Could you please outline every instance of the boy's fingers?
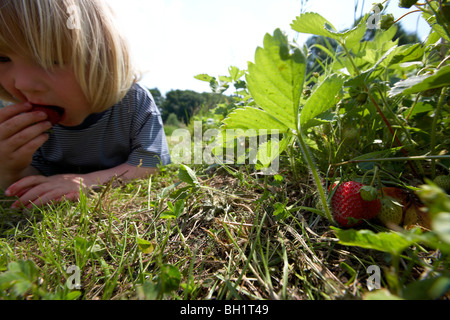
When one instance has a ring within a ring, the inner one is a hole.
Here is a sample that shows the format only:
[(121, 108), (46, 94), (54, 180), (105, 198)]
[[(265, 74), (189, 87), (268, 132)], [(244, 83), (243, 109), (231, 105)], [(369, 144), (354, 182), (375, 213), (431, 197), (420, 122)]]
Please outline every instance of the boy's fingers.
[(32, 104), (28, 102), (24, 102), (26, 103), (21, 103), (7, 106), (2, 108), (0, 114), (0, 123), (2, 123), (11, 118), (22, 113), (30, 111), (32, 108)]

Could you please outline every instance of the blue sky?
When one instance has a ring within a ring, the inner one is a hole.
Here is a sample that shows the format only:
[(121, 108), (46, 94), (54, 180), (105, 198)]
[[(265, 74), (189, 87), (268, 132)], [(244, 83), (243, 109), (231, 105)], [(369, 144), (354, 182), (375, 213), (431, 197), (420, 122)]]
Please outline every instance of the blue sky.
[[(246, 70), (248, 61), (253, 61), (256, 48), (261, 46), (265, 33), (272, 33), (277, 27), (287, 32), (292, 39), (296, 37), (300, 43), (309, 37), (291, 31), (290, 24), (300, 12), (303, 4), (303, 11), (319, 13), (329, 21), (339, 30), (351, 27), (354, 21), (355, 3), (359, 3), (356, 12), (369, 12), (375, 1), (331, 0), (214, 0), (108, 0), (115, 11), (121, 25), (128, 38), (138, 65), (146, 73), (142, 81), (144, 85), (150, 88), (158, 87), (164, 95), (168, 91), (177, 89), (209, 92), (209, 85), (193, 78), (196, 74), (205, 73), (215, 76), (227, 74), (228, 67), (233, 65)], [(408, 16), (402, 23), (409, 32), (418, 30), (420, 38), (425, 38), (430, 30), (428, 26), (417, 13)], [(409, 11), (397, 7), (398, 0), (394, 0), (387, 9), (397, 18)]]

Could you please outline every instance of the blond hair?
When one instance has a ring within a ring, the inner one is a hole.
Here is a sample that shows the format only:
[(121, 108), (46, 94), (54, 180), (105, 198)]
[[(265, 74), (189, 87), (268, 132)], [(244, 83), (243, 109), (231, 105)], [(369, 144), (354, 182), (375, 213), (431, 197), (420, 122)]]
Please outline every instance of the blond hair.
[[(12, 52), (30, 57), (46, 70), (51, 70), (57, 66), (69, 65), (73, 68), (75, 76), (91, 107), (93, 112), (100, 112), (110, 107), (121, 100), (134, 82), (138, 81), (138, 72), (134, 67), (127, 42), (116, 26), (114, 14), (104, 0), (0, 0), (0, 51), (7, 54)], [(8, 101), (15, 101), (13, 97), (0, 85), (0, 99)]]

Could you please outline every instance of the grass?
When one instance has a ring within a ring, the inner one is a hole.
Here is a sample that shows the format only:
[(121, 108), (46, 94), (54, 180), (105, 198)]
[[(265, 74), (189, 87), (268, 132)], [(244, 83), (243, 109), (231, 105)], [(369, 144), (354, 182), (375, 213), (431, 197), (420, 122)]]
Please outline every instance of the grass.
[[(26, 278), (24, 291), (17, 287), (19, 282), (0, 280), (1, 291), (0, 297), (4, 299), (84, 299), (88, 300), (145, 299), (271, 299), (306, 299), (311, 300), (362, 299), (367, 291), (367, 268), (371, 265), (389, 268), (388, 256), (378, 251), (340, 245), (327, 219), (298, 207), (313, 205), (315, 191), (307, 173), (301, 181), (289, 181), (289, 172), (284, 172), (285, 179), (281, 182), (248, 174), (243, 167), (227, 171), (220, 167), (213, 170), (200, 167), (195, 169), (201, 185), (195, 187), (179, 181), (177, 166), (168, 166), (158, 175), (148, 180), (139, 180), (126, 184), (116, 180), (99, 190), (83, 195), (78, 203), (64, 203), (37, 208), (30, 211), (17, 211), (9, 209), (11, 199), (1, 198), (0, 225), (0, 267), (4, 275), (21, 274), (21, 279)], [(401, 276), (405, 282), (418, 277), (427, 269), (409, 266), (405, 259)], [(68, 272), (70, 266), (78, 266), (81, 288), (69, 290), (74, 273)], [(12, 262), (32, 261), (36, 268), (36, 273), (30, 273), (29, 268), (12, 269)], [(169, 203), (180, 203), (176, 217)]]

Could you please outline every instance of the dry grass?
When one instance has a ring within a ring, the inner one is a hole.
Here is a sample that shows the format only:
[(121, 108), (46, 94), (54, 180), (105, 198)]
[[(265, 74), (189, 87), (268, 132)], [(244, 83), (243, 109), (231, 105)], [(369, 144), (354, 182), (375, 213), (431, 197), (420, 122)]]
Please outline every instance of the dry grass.
[[(19, 260), (33, 260), (40, 270), (35, 285), (49, 294), (67, 294), (68, 266), (77, 265), (81, 271), (80, 299), (197, 299), (279, 299), (286, 300), (361, 299), (366, 291), (367, 267), (374, 264), (388, 269), (387, 255), (376, 251), (340, 245), (327, 220), (313, 213), (295, 208), (301, 206), (310, 206), (313, 202), (314, 189), (308, 179), (301, 181), (284, 180), (283, 184), (265, 187), (263, 177), (232, 175), (221, 169), (207, 175), (198, 174), (201, 188), (188, 188), (177, 180), (176, 168), (167, 168), (161, 175), (148, 180), (106, 186), (75, 204), (67, 203), (26, 212), (14, 212), (8, 209), (8, 199), (3, 199), (1, 216), (2, 254), (1, 266), (5, 271), (7, 262)], [(180, 199), (180, 190), (186, 191), (183, 213), (176, 219), (163, 219), (160, 215), (168, 210), (168, 202)], [(175, 290), (163, 289), (165, 279), (162, 271), (167, 264), (179, 271), (178, 285)], [(284, 202), (288, 208), (283, 217), (273, 215), (275, 204)], [(425, 270), (411, 269), (405, 261), (404, 270), (409, 278), (417, 277)], [(146, 240), (150, 246), (143, 248), (136, 239)], [(24, 298), (35, 298), (38, 293), (28, 292)]]

